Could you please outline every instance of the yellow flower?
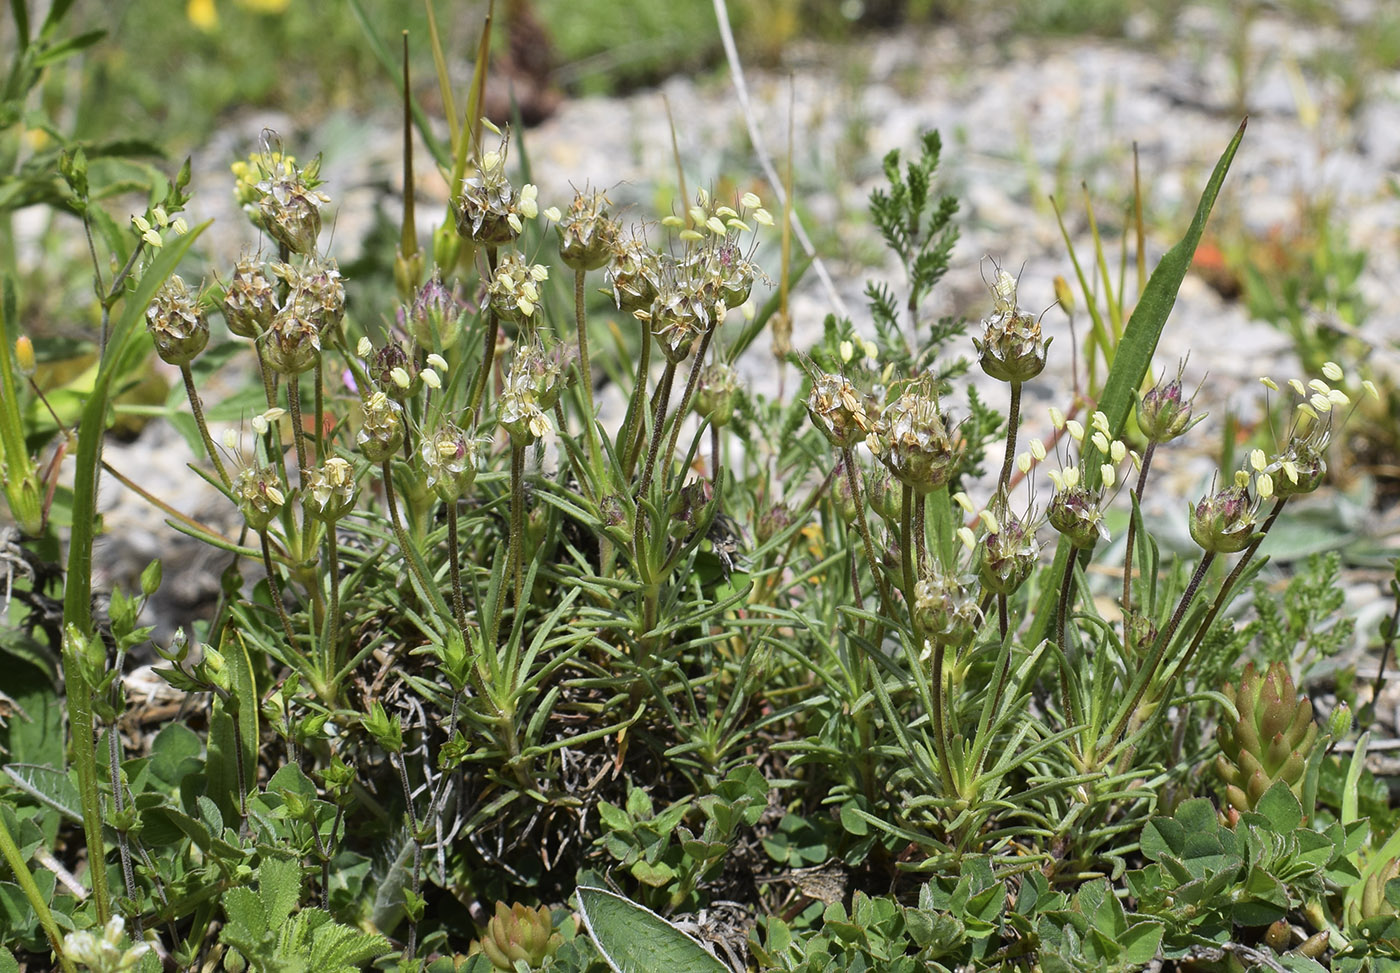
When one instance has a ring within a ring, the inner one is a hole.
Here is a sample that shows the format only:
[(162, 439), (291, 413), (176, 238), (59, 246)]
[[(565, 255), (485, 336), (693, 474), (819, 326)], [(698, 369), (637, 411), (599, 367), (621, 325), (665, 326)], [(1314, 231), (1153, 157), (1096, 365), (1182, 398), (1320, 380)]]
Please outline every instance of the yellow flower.
[(216, 28), (218, 21), (217, 11), (213, 0), (188, 0), (187, 7), (187, 16), (191, 23), (201, 31), (210, 32)]

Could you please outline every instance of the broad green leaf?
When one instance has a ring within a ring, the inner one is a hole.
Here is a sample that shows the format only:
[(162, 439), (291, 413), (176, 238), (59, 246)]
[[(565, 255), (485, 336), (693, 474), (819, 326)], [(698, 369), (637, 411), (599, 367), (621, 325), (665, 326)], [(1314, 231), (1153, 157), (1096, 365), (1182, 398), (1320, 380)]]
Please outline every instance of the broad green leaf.
[(1161, 924), (1156, 922), (1139, 922), (1129, 928), (1116, 939), (1121, 949), (1121, 958), (1124, 963), (1130, 964), (1134, 967), (1143, 966), (1155, 959), (1166, 928)]
[(259, 869), (259, 893), (267, 920), (272, 928), (280, 927), (290, 917), (300, 898), (301, 886), (301, 869), (297, 861), (265, 856)]
[(203, 746), (197, 734), (182, 723), (169, 723), (157, 734), (152, 744), (150, 769), (152, 774), (169, 788), (177, 788), (186, 775), (199, 772)]
[(13, 763), (5, 765), (4, 772), (16, 787), (58, 812), (73, 822), (82, 822), (81, 800), (77, 786), (67, 772), (47, 766)]
[(579, 906), (588, 934), (615, 973), (649, 973), (663, 970), (667, 973), (727, 973), (727, 967), (702, 947), (698, 942), (649, 909), (613, 892), (596, 887), (582, 886), (578, 889)]
[(1279, 780), (1259, 800), (1256, 810), (1267, 819), (1272, 830), (1279, 834), (1286, 834), (1301, 826), (1303, 817), (1301, 805), (1285, 781)]

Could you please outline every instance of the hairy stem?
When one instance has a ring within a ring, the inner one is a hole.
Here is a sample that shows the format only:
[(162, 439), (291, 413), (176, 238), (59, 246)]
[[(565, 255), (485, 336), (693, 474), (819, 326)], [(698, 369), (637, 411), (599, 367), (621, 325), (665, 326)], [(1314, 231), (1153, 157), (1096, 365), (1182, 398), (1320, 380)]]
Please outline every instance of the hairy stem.
[(453, 609), (454, 619), (459, 629), (463, 631), (465, 637), (466, 620), (465, 613), (465, 601), (461, 581), (458, 529), (458, 516), (456, 500), (447, 503), (449, 565), (453, 599)]
[[(1132, 603), (1132, 568), (1137, 518), (1131, 518), (1126, 536), (1123, 577), (1123, 594), (1122, 605), (1124, 621), (1124, 643), (1130, 652), (1133, 650), (1128, 632), (1129, 620)], [(1134, 487), (1134, 494), (1139, 510), (1146, 481), (1157, 443), (1151, 440), (1144, 451), (1141, 468)]]
[(585, 270), (578, 268), (575, 274), (574, 298), (576, 323), (578, 336), (580, 381), (583, 387), (585, 407), (585, 435), (590, 461), (595, 478), (602, 475), (603, 464), (595, 417), (595, 408), (588, 340), (585, 299)]
[(267, 533), (265, 529), (258, 531), (261, 544), (262, 557), (272, 599), (290, 649), (295, 650), (295, 635), (283, 601), (283, 595), (280, 580), (275, 569), (271, 555), (271, 549)]
[[(487, 310), (487, 319), (488, 323), (481, 367), (473, 383), (467, 410), (473, 417), (473, 425), (478, 424), (486, 387), (490, 379), (499, 329), (499, 321), (497, 313), (488, 301)], [(486, 249), (489, 274), (494, 277), (498, 261), (498, 249), (490, 245)]]
[(1010, 386), (1010, 401), (1008, 409), (1006, 441), (1004, 459), (998, 482), (998, 493), (1004, 497), (1008, 493), (1012, 474), (1019, 426), (1019, 419), (1022, 385), (1021, 381), (1011, 381)]
[[(1155, 638), (1153, 656), (1149, 664), (1137, 677), (1138, 687), (1128, 706), (1123, 709), (1111, 732), (1102, 745), (1100, 753), (1105, 754), (1114, 746), (1125, 730), (1133, 714), (1142, 701), (1182, 619), (1216, 556), (1215, 552), (1207, 551), (1203, 556), (1186, 589), (1179, 601), (1168, 624)], [(1203, 625), (1200, 631), (1205, 632), (1209, 626)]]
[(207, 453), (225, 489), (230, 487), (231, 481), (220, 458), (209, 431), (199, 395), (195, 387), (191, 370), (188, 363), (184, 363), (180, 367), (182, 377), (194, 417)]

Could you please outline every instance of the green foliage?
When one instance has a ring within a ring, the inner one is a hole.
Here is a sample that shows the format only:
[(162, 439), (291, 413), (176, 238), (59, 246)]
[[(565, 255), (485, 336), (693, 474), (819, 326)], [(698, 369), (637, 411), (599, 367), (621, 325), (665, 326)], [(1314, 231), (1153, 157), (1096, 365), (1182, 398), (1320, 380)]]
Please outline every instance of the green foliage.
[(617, 973), (641, 969), (663, 968), (681, 973), (721, 973), (728, 968), (705, 950), (691, 937), (653, 912), (617, 894), (604, 889), (582, 886), (578, 890), (579, 907), (590, 936), (609, 965)]
[(257, 869), (257, 891), (243, 885), (229, 889), (222, 898), (226, 921), (220, 932), (220, 942), (238, 951), (258, 973), (317, 971), (348, 973), (362, 968), (365, 963), (391, 951), (391, 944), (381, 935), (360, 931), (334, 921), (327, 911), (315, 908), (297, 908), (301, 897), (301, 866), (295, 861), (265, 857)]
[[(1011, 381), (1008, 420), (971, 391), (952, 417), (962, 320), (927, 321), (922, 310), (948, 271), (958, 205), (935, 187), (941, 143), (930, 133), (909, 161), (892, 152), (870, 214), (906, 279), (868, 286), (872, 330), (830, 317), (797, 394), (717, 390), (782, 306), (750, 294), (764, 277), (751, 260), (774, 218), (752, 195), (676, 200), (652, 240), (627, 240), (603, 197), (583, 195), (555, 212), (511, 166), (526, 153), (473, 119), (473, 125), (429, 142), (455, 193), (430, 252), (408, 224), (374, 266), (390, 268), (401, 306), (347, 304), (336, 263), (318, 249), (323, 185), (269, 136), (240, 187), (250, 219), (279, 252), (244, 262), (207, 295), (168, 283), (191, 242), (171, 217), (186, 201), (186, 175), (159, 184), (134, 232), (112, 217), (80, 152), (64, 159), (65, 196), (101, 249), (94, 310), (109, 339), (52, 429), (14, 426), (5, 449), (76, 423), (67, 574), (42, 583), (34, 566), (57, 557), (56, 533), (13, 540), (33, 578), (0, 643), (17, 674), (4, 685), (0, 793), (0, 946), (72, 969), (97, 931), (116, 950), (128, 919), (184, 968), (347, 970), (375, 965), (436, 970), (723, 969), (682, 919), (739, 904), (760, 970), (1138, 969), (1159, 962), (1253, 962), (1262, 928), (1280, 919), (1332, 937), (1338, 962), (1371, 962), (1392, 950), (1399, 850), (1386, 794), (1364, 771), (1366, 735), (1346, 761), (1328, 754), (1350, 721), (1321, 734), (1299, 699), (1240, 721), (1237, 761), (1281, 739), (1289, 775), (1233, 810), (1218, 810), (1201, 769), (1217, 757), (1210, 713), (1248, 708), (1218, 691), (1245, 655), (1306, 668), (1347, 641), (1336, 557), (1316, 558), (1281, 593), (1258, 584), (1261, 546), (1287, 499), (1318, 484), (1283, 472), (1320, 456), (1340, 419), (1317, 418), (1192, 513), (1231, 534), (1165, 566), (1141, 504), (1154, 454), (1131, 463), (1123, 436), (1173, 302), (1243, 133), (1228, 145), (1182, 238), (1153, 273), (1128, 321), (1116, 321), (1098, 413), (1056, 415), (1059, 446), (1017, 453), (1021, 379)], [(152, 345), (214, 311), (231, 331), (180, 367), (186, 394), (150, 411), (173, 414), (244, 530), (227, 536), (186, 518), (177, 527), (232, 559), (212, 619), (158, 652), (160, 677), (195, 713), (134, 742), (126, 730), (128, 670), (151, 650), (143, 613), (163, 574), (158, 563), (96, 613), (91, 596), (100, 446), (115, 400)], [(1013, 278), (996, 267), (986, 330), (1012, 358), (1046, 353), (1033, 318), (1020, 314)], [(1104, 510), (1132, 472), (1130, 564), (1104, 562)], [(1049, 512), (1017, 502), (1010, 473), (1053, 460), (1060, 464)], [(223, 402), (202, 402), (213, 370), (242, 358), (254, 380)], [(605, 426), (595, 401), (595, 363), (627, 402), (622, 421)], [(987, 497), (971, 499), (993, 440), (1003, 438), (1002, 475)], [(222, 454), (208, 429), (212, 418), (250, 423)], [(1228, 613), (1252, 583), (1256, 620), (1236, 630)], [(1039, 558), (1045, 520), (1066, 538), (1050, 564)], [(635, 332), (598, 341), (614, 311)], [(755, 312), (735, 337), (726, 318), (742, 305)], [(62, 624), (43, 619), (62, 586)], [(1274, 940), (1281, 964), (1311, 968)]]

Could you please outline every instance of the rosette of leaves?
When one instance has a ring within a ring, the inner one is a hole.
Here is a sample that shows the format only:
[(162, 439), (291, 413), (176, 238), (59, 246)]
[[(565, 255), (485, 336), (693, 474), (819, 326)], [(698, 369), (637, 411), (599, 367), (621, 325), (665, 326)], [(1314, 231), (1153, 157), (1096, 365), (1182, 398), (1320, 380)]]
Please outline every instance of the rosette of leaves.
[(1262, 674), (1250, 663), (1245, 667), (1238, 687), (1226, 683), (1224, 694), (1235, 702), (1238, 719), (1223, 718), (1217, 733), (1222, 753), (1216, 759), (1216, 771), (1226, 786), (1226, 796), (1231, 806), (1241, 812), (1254, 811), (1260, 799), (1275, 782), (1284, 781), (1297, 795), (1303, 778), (1307, 757), (1319, 731), (1312, 718), (1312, 706), (1307, 697), (1299, 697), (1291, 677), (1282, 662), (1273, 662)]

